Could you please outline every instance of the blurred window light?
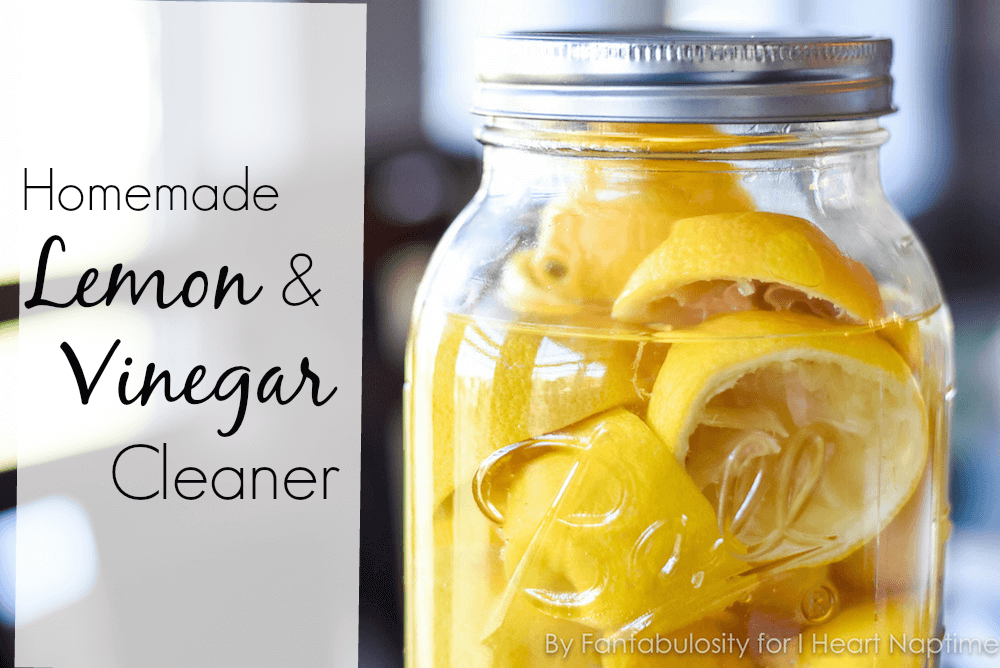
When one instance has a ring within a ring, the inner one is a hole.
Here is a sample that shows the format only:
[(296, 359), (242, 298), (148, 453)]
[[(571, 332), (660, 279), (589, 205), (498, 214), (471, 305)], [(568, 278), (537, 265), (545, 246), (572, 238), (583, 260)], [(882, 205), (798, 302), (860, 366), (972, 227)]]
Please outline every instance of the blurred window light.
[(5, 381), (0, 384), (0, 471), (6, 471), (15, 468), (17, 457), (17, 431), (19, 404), (18, 395), (19, 364), (18, 355), (18, 322), (14, 321), (0, 324), (0, 377)]
[(13, 626), (15, 613), (16, 563), (16, 509), (10, 509), (0, 514), (0, 620), (4, 625)]
[[(950, 540), (947, 549), (946, 588), (944, 610), (947, 630), (966, 638), (1000, 638), (1000, 587), (995, 576), (995, 565), (1000, 557), (1000, 542), (992, 532), (956, 531)], [(944, 665), (950, 668), (984, 668), (996, 666), (997, 657), (986, 654), (955, 654), (944, 657)]]
[(423, 67), (421, 92), (422, 124), (429, 138), (443, 149), (459, 154), (475, 155), (481, 150), (473, 135), (478, 120), (469, 112), (475, 83), (474, 44), (477, 36), (517, 30), (540, 30), (623, 29), (663, 24), (664, 0), (512, 0), (500, 3), (483, 0), (422, 0), (422, 43)]
[(799, 27), (800, 0), (667, 0), (665, 17), (668, 24), (696, 30), (712, 30), (740, 32), (788, 30), (793, 31)]
[(979, 377), (985, 386), (993, 404), (993, 411), (989, 418), (992, 422), (991, 426), (997, 428), (997, 432), (1000, 432), (1000, 324), (998, 324), (990, 341), (985, 348), (977, 365)]
[(81, 599), (92, 589), (98, 575), (98, 554), (88, 515), (78, 503), (66, 497), (54, 496), (21, 505), (0, 515), (0, 618), (6, 626), (14, 624), (16, 602), (16, 625), (21, 626)]

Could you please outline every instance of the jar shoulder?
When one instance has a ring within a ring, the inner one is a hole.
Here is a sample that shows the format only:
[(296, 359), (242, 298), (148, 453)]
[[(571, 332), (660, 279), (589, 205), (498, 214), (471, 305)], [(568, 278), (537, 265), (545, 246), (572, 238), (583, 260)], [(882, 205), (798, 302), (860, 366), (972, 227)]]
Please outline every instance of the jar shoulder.
[[(657, 177), (605, 179), (599, 187), (551, 173), (539, 174), (516, 187), (493, 188), (488, 179), (439, 242), (419, 290), (414, 310), (414, 324), (425, 309), (464, 314), (489, 315), (504, 319), (524, 319), (527, 313), (559, 314), (565, 323), (611, 308), (637, 269), (662, 246), (681, 220), (713, 215), (723, 220), (704, 227), (703, 237), (691, 236), (691, 255), (723, 246), (721, 239), (740, 226), (735, 223), (727, 227), (725, 215), (750, 214), (798, 219), (829, 241), (849, 262), (860, 264), (873, 279), (887, 319), (916, 317), (940, 307), (943, 301), (941, 286), (927, 252), (911, 226), (875, 186), (866, 190), (853, 183), (811, 188), (819, 179), (816, 170), (801, 170), (789, 177), (730, 167), (715, 176), (683, 171)], [(760, 235), (776, 234), (774, 225), (763, 226)], [(791, 256), (790, 264), (806, 262), (802, 257)], [(725, 251), (740, 254), (735, 245)]]

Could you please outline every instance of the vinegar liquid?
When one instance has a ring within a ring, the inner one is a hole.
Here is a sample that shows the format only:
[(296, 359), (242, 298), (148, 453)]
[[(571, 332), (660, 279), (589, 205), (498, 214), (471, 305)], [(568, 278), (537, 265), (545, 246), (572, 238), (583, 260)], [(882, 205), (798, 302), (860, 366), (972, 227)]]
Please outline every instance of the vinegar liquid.
[(827, 325), (820, 329), (782, 324), (721, 325), (712, 332), (530, 325), (459, 314), (427, 316), (416, 324), (408, 352), (405, 412), (407, 455), (407, 665), (411, 668), (458, 668), (542, 666), (936, 666), (936, 657), (919, 649), (939, 633), (940, 561), (948, 527), (944, 480), (947, 413), (946, 313), (940, 309), (875, 327)]

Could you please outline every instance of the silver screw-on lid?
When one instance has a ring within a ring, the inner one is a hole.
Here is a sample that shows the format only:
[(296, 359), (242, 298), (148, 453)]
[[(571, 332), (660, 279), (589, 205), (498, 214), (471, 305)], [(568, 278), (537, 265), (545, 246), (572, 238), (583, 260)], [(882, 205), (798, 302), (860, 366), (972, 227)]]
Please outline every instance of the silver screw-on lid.
[(662, 30), (627, 33), (514, 33), (484, 38), (476, 45), (477, 85), (472, 112), (484, 115), (566, 120), (672, 122), (768, 122), (838, 120), (878, 116), (891, 112), (891, 40), (868, 37), (789, 37), (749, 36)]

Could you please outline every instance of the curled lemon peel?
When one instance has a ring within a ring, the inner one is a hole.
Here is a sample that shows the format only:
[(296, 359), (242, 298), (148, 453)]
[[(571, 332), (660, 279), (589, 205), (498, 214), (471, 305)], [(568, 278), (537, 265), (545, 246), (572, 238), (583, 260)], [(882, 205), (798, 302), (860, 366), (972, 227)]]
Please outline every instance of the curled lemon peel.
[[(812, 316), (785, 313), (745, 312), (714, 317), (696, 328), (708, 340), (675, 343), (668, 352), (654, 387), (647, 414), (648, 423), (716, 505), (720, 530), (748, 549), (746, 558), (755, 563), (789, 558), (788, 566), (818, 565), (838, 560), (875, 536), (900, 510), (919, 484), (930, 447), (923, 399), (907, 365), (892, 346), (872, 332), (854, 333)], [(712, 342), (712, 336), (729, 336), (724, 343)]]
[(693, 325), (719, 313), (755, 310), (782, 310), (804, 312), (846, 323), (866, 324), (882, 320), (884, 309), (876, 282), (864, 266), (845, 256), (824, 233), (804, 219), (775, 213), (756, 212), (704, 215), (675, 221), (670, 236), (646, 257), (629, 278), (615, 302), (612, 313), (614, 319), (644, 324)]
[[(675, 220), (705, 213), (744, 212), (753, 210), (753, 200), (739, 183), (739, 175), (724, 162), (645, 158), (638, 146), (635, 154), (582, 161), (574, 166), (572, 180), (565, 193), (552, 200), (541, 210), (536, 243), (515, 255), (505, 269), (501, 297), (508, 306), (519, 313), (569, 311), (582, 307), (609, 310), (633, 269), (667, 237)], [(675, 150), (697, 151), (710, 146), (732, 145), (740, 139), (721, 134), (708, 125), (682, 125), (660, 126), (642, 142), (671, 145)], [(619, 135), (596, 135), (586, 141), (591, 148), (610, 147), (635, 137), (626, 126)]]
[[(573, 621), (609, 632), (654, 626), (664, 631), (675, 630), (727, 607), (753, 588), (760, 579), (758, 574), (741, 575), (751, 567), (727, 548), (717, 530), (714, 510), (687, 473), (642, 420), (626, 410), (614, 409), (561, 431), (511, 446), (485, 461), (476, 477), (477, 498), (484, 513), (500, 524), (507, 539), (508, 588), (495, 613), (496, 626), (503, 625), (517, 596), (527, 595), (535, 606), (553, 618)], [(504, 507), (500, 510), (490, 499), (499, 499)]]
[(436, 353), (433, 385), (434, 471), (435, 505), (454, 492), (456, 480), (469, 480), (482, 459), (503, 446), (571, 425), (587, 417), (616, 406), (638, 404), (650, 389), (653, 375), (641, 365), (647, 355), (637, 343), (624, 341), (572, 340), (488, 322), (453, 316), (446, 321)]

